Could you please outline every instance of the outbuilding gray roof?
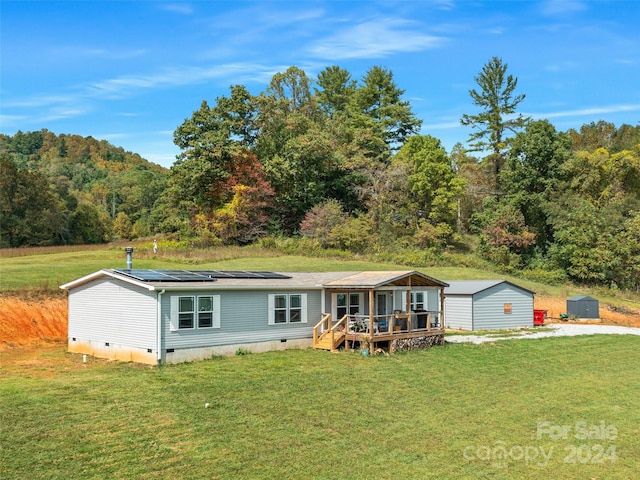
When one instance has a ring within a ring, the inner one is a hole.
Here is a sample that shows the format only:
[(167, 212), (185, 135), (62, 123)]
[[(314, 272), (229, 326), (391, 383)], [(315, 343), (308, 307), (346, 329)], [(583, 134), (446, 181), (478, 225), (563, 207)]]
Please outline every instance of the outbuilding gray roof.
[(460, 280), (456, 281), (445, 281), (450, 285), (444, 289), (445, 295), (473, 295), (503, 283), (511, 285), (521, 290), (534, 294), (534, 292), (505, 280)]

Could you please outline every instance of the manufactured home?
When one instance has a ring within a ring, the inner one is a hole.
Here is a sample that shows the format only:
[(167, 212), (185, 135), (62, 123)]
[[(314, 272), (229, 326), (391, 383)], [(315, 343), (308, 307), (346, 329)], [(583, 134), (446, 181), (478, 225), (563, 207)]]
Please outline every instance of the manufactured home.
[(533, 327), (534, 313), (534, 292), (504, 280), (467, 280), (463, 281), (447, 281), (448, 286), (444, 289), (445, 301), (445, 310), (447, 314), (447, 328), (470, 330), (505, 329), (524, 327)]
[(151, 364), (180, 362), (234, 353), (239, 349), (256, 352), (278, 349), (311, 347), (332, 350), (345, 346), (368, 345), (390, 351), (442, 344), (444, 331), (444, 289), (448, 284), (415, 271), (341, 272), (289, 272), (190, 270), (145, 270), (128, 268), (124, 269), (105, 269), (60, 286), (69, 293), (68, 351), (107, 358)]

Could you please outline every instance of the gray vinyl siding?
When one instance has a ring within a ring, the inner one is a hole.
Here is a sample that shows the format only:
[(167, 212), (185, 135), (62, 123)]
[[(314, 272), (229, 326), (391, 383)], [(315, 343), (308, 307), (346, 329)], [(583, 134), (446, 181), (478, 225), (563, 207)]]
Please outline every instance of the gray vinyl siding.
[(452, 295), (445, 297), (445, 320), (447, 328), (469, 330), (473, 330), (473, 299), (471, 295)]
[(69, 291), (68, 333), (69, 339), (85, 340), (108, 343), (116, 345), (156, 350), (156, 294), (140, 287), (108, 278), (101, 278)]
[[(311, 338), (314, 326), (321, 320), (321, 290), (209, 290), (194, 292), (166, 292), (162, 297), (162, 310), (163, 348), (174, 349), (242, 344), (243, 343), (300, 339)], [(220, 328), (170, 330), (171, 296), (203, 296), (205, 295), (220, 295)], [(268, 324), (268, 300), (270, 294), (307, 294), (307, 323)]]
[[(519, 289), (507, 283), (503, 283), (483, 291), (479, 292), (474, 295), (474, 303), (473, 307), (474, 325), (474, 330), (497, 329), (503, 329), (533, 326), (533, 294)], [(504, 303), (511, 303), (511, 314), (504, 314)]]

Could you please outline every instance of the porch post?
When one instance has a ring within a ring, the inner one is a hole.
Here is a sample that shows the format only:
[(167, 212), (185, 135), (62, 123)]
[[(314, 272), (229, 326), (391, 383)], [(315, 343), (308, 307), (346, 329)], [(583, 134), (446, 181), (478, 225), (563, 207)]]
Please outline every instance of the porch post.
[(408, 280), (408, 288), (406, 302), (407, 324), (407, 332), (411, 332), (412, 313), (411, 308), (411, 300), (412, 286), (411, 277), (409, 277)]
[(406, 313), (410, 313), (411, 299), (411, 294), (412, 288), (411, 279), (409, 276), (407, 287), (405, 302)]
[(372, 337), (374, 331), (373, 329), (374, 325), (375, 303), (374, 289), (370, 289), (369, 292), (369, 324), (370, 322), (369, 329), (369, 333)]
[(445, 298), (444, 291), (444, 287), (440, 287), (440, 328), (444, 330), (445, 326), (444, 310)]

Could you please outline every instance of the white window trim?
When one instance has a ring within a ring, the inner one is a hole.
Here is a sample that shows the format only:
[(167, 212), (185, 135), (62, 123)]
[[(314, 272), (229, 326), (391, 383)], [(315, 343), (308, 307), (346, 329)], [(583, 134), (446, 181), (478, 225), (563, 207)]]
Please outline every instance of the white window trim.
[[(268, 325), (278, 325), (303, 324), (307, 323), (307, 293), (279, 293), (277, 294), (268, 294)], [(278, 296), (285, 296), (287, 300), (286, 313), (286, 322), (276, 323), (275, 320), (275, 298)], [(290, 322), (290, 308), (291, 305), (290, 296), (301, 296), (301, 304), (300, 308), (301, 312), (301, 322)]]
[[(415, 290), (411, 292), (410, 300), (411, 310), (416, 312), (418, 303), (422, 303), (422, 307), (421, 310), (428, 310), (427, 308), (428, 304), (428, 300), (427, 291), (421, 290)], [(417, 294), (422, 294), (422, 302), (417, 302)]]
[(335, 320), (339, 320), (337, 311), (338, 309), (338, 294), (345, 294), (347, 299), (347, 304), (346, 306), (347, 312), (348, 314), (351, 306), (350, 301), (350, 295), (358, 295), (358, 309), (360, 315), (364, 314), (364, 296), (363, 292), (338, 292), (336, 293), (332, 293), (332, 315)]
[[(220, 328), (220, 295), (174, 295), (170, 297), (170, 331), (184, 331), (207, 330)], [(194, 327), (190, 328), (179, 328), (179, 298), (187, 297), (194, 298)], [(198, 327), (198, 299), (201, 297), (212, 297), (213, 318), (212, 318), (212, 327)]]
[[(196, 328), (201, 329), (205, 329), (220, 328), (220, 295), (201, 295), (196, 298), (196, 305), (197, 309), (196, 314)], [(199, 317), (201, 312), (199, 309), (199, 302), (201, 298), (212, 298), (212, 311), (204, 311), (201, 313), (212, 313), (212, 325), (209, 327), (200, 327), (200, 319)]]

